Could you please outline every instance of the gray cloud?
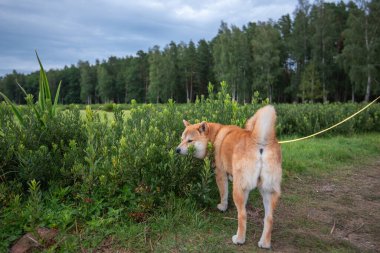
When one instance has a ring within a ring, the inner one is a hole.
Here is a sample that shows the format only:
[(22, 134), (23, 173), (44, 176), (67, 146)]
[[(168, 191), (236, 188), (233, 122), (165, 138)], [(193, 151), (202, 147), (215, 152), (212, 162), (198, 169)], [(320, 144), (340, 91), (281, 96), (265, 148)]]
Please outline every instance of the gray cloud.
[(266, 1), (250, 0), (224, 0), (214, 1), (196, 0), (192, 1), (178, 0), (161, 1), (155, 0), (134, 1), (128, 0), (63, 0), (59, 1), (51, 0), (1, 0), (0, 5), (0, 76), (10, 72), (14, 69), (20, 72), (29, 72), (39, 69), (33, 50), (37, 49), (46, 69), (55, 68), (61, 68), (65, 65), (75, 64), (80, 60), (88, 60), (92, 63), (97, 59), (106, 59), (112, 55), (123, 57), (127, 55), (133, 55), (141, 49), (146, 51), (155, 45), (164, 46), (172, 40), (176, 42), (192, 40), (196, 42), (203, 38), (209, 40), (215, 36), (222, 20), (230, 24), (241, 26), (252, 21), (266, 21), (270, 18), (276, 20), (282, 15), (293, 12), (297, 4), (297, 0), (270, 0)]

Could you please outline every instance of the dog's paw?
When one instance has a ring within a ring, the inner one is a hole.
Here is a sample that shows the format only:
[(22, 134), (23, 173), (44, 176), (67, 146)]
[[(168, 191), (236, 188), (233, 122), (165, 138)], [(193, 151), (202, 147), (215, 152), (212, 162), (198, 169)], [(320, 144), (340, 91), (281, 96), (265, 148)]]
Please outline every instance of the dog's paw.
[(262, 240), (261, 239), (258, 243), (258, 247), (266, 249), (270, 249), (271, 247), (271, 243), (269, 242), (270, 243), (266, 243)]
[(241, 239), (240, 238), (239, 240), (237, 235), (234, 235), (232, 238), (232, 242), (235, 244), (244, 244), (245, 242), (245, 238)]
[(228, 206), (228, 204), (223, 204), (221, 203), (217, 205), (217, 209), (223, 212), (225, 212), (227, 210)]

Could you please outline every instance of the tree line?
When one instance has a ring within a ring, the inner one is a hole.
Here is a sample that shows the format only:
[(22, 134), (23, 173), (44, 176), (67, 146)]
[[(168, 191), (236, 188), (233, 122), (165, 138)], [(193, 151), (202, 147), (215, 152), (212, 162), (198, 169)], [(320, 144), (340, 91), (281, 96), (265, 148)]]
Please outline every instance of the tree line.
[[(197, 96), (207, 95), (207, 87), (209, 82), (217, 85), (221, 81), (227, 81), (233, 99), (242, 102), (250, 102), (255, 91), (273, 102), (290, 102), (367, 101), (380, 94), (379, 80), (380, 70), (380, 0), (330, 3), (318, 0), (311, 4), (306, 0), (300, 0), (292, 16), (285, 14), (278, 21), (252, 22), (240, 27), (222, 22), (216, 35), (211, 41), (201, 40), (197, 42), (179, 43), (171, 42), (164, 47), (154, 46), (146, 52), (140, 50), (134, 56), (118, 57), (113, 56), (91, 65), (88, 61), (79, 61), (76, 65), (66, 66), (62, 69), (51, 69), (47, 73), (53, 92), (61, 79), (62, 83), (60, 99), (62, 103), (126, 103), (134, 99), (138, 102), (166, 102), (170, 97), (179, 103), (194, 101)], [(18, 103), (23, 103), (23, 95), (15, 83), (16, 79), (30, 94), (37, 94), (39, 73), (22, 74), (15, 71), (0, 78), (0, 89), (12, 100)]]

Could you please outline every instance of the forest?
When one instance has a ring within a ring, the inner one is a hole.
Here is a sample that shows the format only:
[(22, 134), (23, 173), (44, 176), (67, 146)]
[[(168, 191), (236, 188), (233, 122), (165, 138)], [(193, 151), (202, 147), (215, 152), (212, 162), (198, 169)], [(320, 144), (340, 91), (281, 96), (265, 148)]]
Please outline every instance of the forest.
[[(274, 103), (357, 102), (368, 101), (380, 94), (379, 76), (380, 70), (380, 0), (330, 3), (318, 0), (311, 4), (306, 0), (300, 0), (293, 13), (284, 15), (278, 21), (250, 22), (241, 28), (222, 21), (215, 37), (210, 41), (202, 39), (197, 42), (192, 41), (176, 43), (172, 41), (162, 48), (156, 44), (146, 52), (140, 49), (135, 55), (120, 57), (112, 56), (105, 60), (98, 60), (93, 64), (81, 59), (76, 65), (66, 66), (62, 69), (51, 69), (47, 73), (54, 94), (60, 80), (62, 84), (59, 102), (64, 104), (81, 103), (85, 104), (102, 103), (128, 103), (133, 99), (140, 103), (161, 103), (172, 99), (178, 103), (193, 102), (197, 96), (207, 95), (207, 85), (212, 82), (217, 88), (220, 81), (227, 81), (232, 99), (241, 103), (250, 103), (255, 93)], [(25, 103), (23, 94), (15, 82), (18, 82), (29, 93), (37, 95), (39, 71), (28, 74), (19, 73), (15, 70), (0, 78), (0, 90), (13, 101), (20, 104)]]

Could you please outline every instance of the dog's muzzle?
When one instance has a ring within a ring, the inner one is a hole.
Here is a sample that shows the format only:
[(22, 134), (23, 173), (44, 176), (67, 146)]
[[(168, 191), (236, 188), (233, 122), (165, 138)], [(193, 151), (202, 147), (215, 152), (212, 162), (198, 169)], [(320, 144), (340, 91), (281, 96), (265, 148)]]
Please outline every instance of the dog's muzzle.
[(178, 153), (178, 155), (181, 151), (181, 149), (177, 147), (176, 149), (176, 153)]

